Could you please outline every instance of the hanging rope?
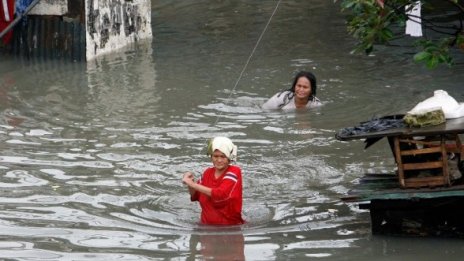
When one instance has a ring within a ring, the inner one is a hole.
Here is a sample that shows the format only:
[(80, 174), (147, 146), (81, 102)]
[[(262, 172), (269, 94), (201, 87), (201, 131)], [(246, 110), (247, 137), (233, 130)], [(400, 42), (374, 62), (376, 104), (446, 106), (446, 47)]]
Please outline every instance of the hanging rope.
[[(263, 30), (256, 43), (247, 60), (240, 74), (235, 83), (227, 99), (230, 99), (231, 96), (234, 92), (240, 81), (247, 67), (251, 60), (251, 59), (260, 43), (268, 27), (280, 4), (282, 0), (279, 0), (276, 5), (272, 13)], [(220, 112), (213, 126), (216, 125), (219, 120), (219, 119), (222, 114), (222, 112)]]

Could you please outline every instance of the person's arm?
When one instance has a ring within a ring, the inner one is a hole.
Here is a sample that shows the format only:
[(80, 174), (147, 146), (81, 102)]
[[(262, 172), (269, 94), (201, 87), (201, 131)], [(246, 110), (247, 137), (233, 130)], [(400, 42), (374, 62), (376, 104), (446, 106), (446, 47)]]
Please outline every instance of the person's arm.
[(267, 110), (275, 110), (280, 109), (284, 106), (289, 103), (290, 100), (289, 97), (288, 98), (290, 92), (288, 91), (285, 91), (277, 93), (268, 100), (262, 105), (262, 109)]
[(313, 97), (313, 99), (308, 101), (308, 103), (307, 107), (311, 108), (316, 107), (318, 107), (322, 105), (322, 103), (317, 97)]
[(197, 192), (203, 193), (204, 194), (208, 196), (211, 196), (211, 193), (212, 189), (197, 183), (194, 180), (193, 174), (190, 172), (186, 172), (184, 175), (183, 180), (182, 178), (183, 183), (187, 185), (189, 189), (190, 195), (192, 195), (192, 196)]
[(233, 192), (236, 188), (237, 190), (237, 185), (241, 187), (241, 170), (237, 167), (231, 167), (227, 172), (220, 185), (212, 191), (211, 196), (212, 199), (214, 203), (220, 205), (226, 203), (233, 196)]

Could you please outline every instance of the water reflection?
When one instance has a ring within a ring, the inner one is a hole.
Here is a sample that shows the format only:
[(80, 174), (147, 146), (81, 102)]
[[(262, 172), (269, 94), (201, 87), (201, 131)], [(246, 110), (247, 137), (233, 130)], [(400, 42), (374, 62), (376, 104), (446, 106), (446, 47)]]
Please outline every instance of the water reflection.
[(245, 243), (244, 245), (245, 240), (243, 234), (239, 231), (235, 234), (215, 234), (211, 233), (205, 234), (192, 234), (190, 238), (189, 244), (190, 248), (190, 255), (186, 260), (198, 260), (199, 256), (203, 260), (235, 260), (240, 261), (245, 260), (245, 251), (244, 253)]
[[(85, 106), (86, 113), (90, 113), (94, 115), (94, 119), (99, 119), (104, 124), (109, 117), (113, 121), (123, 123), (131, 120), (126, 116), (143, 118), (148, 122), (152, 120), (149, 115), (146, 115), (148, 111), (156, 111), (160, 105), (159, 102), (163, 93), (162, 89), (156, 85), (156, 73), (154, 61), (151, 59), (145, 59), (152, 56), (152, 44), (151, 40), (146, 40), (134, 46), (129, 46), (114, 53), (97, 58), (87, 63), (87, 77), (88, 81), (87, 88), (87, 100)], [(147, 58), (142, 59), (138, 59), (141, 55)], [(139, 61), (135, 63), (131, 62), (135, 59)]]
[(19, 113), (13, 109), (12, 110), (12, 106), (17, 102), (16, 97), (14, 92), (15, 80), (11, 73), (6, 73), (0, 77), (0, 107), (2, 110), (2, 116), (3, 116), (1, 120), (2, 124), (13, 127), (17, 127), (24, 122), (25, 118), (17, 114)]

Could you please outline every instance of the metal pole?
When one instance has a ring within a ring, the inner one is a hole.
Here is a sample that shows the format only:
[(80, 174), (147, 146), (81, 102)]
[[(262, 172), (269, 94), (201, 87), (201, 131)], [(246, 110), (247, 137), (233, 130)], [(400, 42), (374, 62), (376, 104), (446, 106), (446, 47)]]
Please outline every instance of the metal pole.
[(8, 25), (0, 34), (0, 39), (8, 32), (20, 21), (22, 17), (28, 13), (40, 0), (35, 0), (25, 9), (24, 13), (18, 15), (13, 21), (13, 22)]

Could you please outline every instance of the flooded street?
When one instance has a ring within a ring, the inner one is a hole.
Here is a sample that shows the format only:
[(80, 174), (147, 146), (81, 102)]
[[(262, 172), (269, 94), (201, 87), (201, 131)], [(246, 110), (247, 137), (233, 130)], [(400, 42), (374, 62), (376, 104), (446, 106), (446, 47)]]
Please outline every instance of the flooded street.
[[(277, 3), (273, 0), (226, 1), (152, 0), (153, 42), (143, 42), (87, 63), (71, 63), (56, 61), (27, 61), (13, 57), (0, 57), (0, 140), (0, 260), (344, 260), (462, 260), (464, 244), (458, 239), (375, 236), (371, 235), (369, 213), (339, 200), (364, 173), (387, 173), (393, 171), (394, 163), (386, 143), (380, 142), (364, 152), (362, 141), (342, 142), (335, 139), (336, 131), (373, 117), (406, 112), (438, 89), (445, 90), (458, 101), (463, 102), (464, 64), (430, 71), (413, 62), (407, 49), (382, 46), (376, 55), (366, 56), (350, 54), (355, 42), (346, 32), (346, 25), (337, 2), (322, 0), (296, 0), (282, 1), (251, 58), (251, 54)], [(199, 226), (200, 208), (196, 203), (191, 203), (187, 189), (181, 182), (182, 173), (189, 170), (198, 175), (211, 164), (206, 154), (206, 140), (217, 135), (229, 136), (238, 147), (238, 160), (243, 176), (243, 213), (247, 223), (240, 227), (219, 228)], [(289, 88), (293, 77), (300, 70), (311, 70), (318, 79), (317, 97), (325, 104), (321, 107), (307, 112), (263, 111), (259, 106), (278, 91)]]

